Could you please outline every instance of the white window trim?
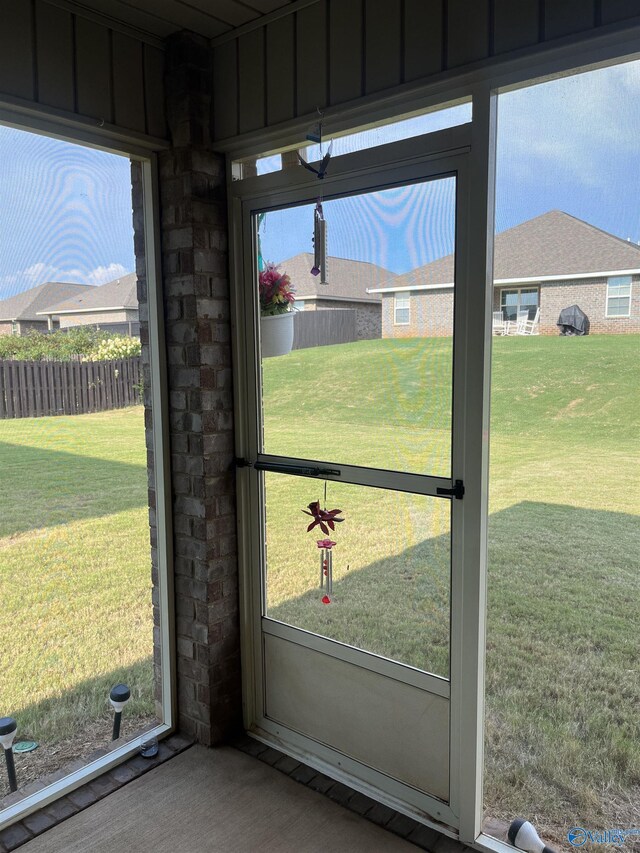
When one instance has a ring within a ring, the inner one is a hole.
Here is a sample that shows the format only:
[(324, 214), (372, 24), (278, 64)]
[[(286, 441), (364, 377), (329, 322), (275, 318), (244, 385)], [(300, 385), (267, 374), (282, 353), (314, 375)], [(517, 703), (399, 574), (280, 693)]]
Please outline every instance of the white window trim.
[[(108, 132), (87, 130), (82, 125), (35, 115), (15, 115), (0, 103), (0, 122), (22, 130), (121, 155), (140, 162), (142, 170), (145, 256), (148, 300), (152, 415), (156, 489), (156, 510), (158, 542), (158, 589), (160, 612), (162, 686), (161, 706), (164, 720), (145, 733), (150, 737), (163, 737), (175, 730), (177, 715), (177, 698), (175, 668), (175, 596), (173, 588), (173, 517), (171, 511), (171, 478), (169, 444), (169, 396), (162, 296), (158, 171), (156, 150), (166, 147), (165, 140), (157, 140), (157, 145), (147, 144), (145, 138), (118, 134), (117, 140)], [(139, 752), (140, 739), (137, 737), (3, 809), (0, 815), (0, 831), (114, 768)]]
[(538, 296), (537, 306), (538, 310), (540, 308), (541, 288), (532, 286), (520, 287), (507, 287), (509, 286), (500, 288), (499, 297), (500, 310), (503, 311), (505, 306), (503, 304), (503, 293), (506, 291), (510, 293), (517, 292), (518, 294), (518, 302), (516, 312), (522, 311), (521, 304), (521, 295), (523, 291), (531, 292), (535, 290)]
[[(398, 306), (398, 296), (394, 294), (393, 321), (393, 326), (406, 326), (410, 325), (411, 319), (411, 297), (409, 294), (406, 305)], [(399, 321), (397, 318), (397, 314), (398, 310), (408, 310), (408, 319), (405, 321)]]
[[(631, 275), (627, 276), (624, 276), (629, 278), (629, 292), (628, 297), (619, 297), (610, 296), (611, 277), (607, 279), (606, 303), (605, 308), (605, 317), (611, 319), (625, 319), (631, 317), (632, 292), (633, 290), (633, 280)], [(609, 314), (609, 304), (610, 298), (628, 298), (629, 302), (628, 312), (625, 314)], [(620, 278), (623, 276), (614, 276)]]

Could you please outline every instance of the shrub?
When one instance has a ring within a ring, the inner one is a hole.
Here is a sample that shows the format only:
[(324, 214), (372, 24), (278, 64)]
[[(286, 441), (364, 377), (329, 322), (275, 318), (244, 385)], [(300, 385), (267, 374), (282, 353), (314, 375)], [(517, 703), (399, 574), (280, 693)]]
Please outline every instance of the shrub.
[(138, 339), (117, 335), (119, 336), (112, 335), (111, 337), (100, 340), (94, 348), (88, 353), (83, 356), (83, 361), (102, 361), (107, 360), (122, 359), (140, 355), (141, 349), (141, 345)]
[(75, 357), (89, 361), (108, 360), (139, 355), (141, 350), (140, 341), (134, 338), (98, 330), (88, 327), (82, 327), (65, 331), (59, 331), (47, 334), (40, 332), (32, 331), (24, 337), (0, 335), (0, 359), (35, 361), (49, 360), (58, 361), (67, 361)]

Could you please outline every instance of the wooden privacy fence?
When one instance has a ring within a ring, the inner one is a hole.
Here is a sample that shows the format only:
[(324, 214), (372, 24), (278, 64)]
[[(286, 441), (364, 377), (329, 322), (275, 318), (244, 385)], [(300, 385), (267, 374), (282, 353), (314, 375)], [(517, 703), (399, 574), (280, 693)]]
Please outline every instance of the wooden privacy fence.
[(99, 362), (69, 361), (65, 362), (0, 360), (0, 419), (90, 413), (139, 404), (140, 399), (141, 365), (138, 357)]
[(304, 311), (294, 312), (294, 333), (293, 350), (333, 344), (349, 343), (357, 340), (356, 325), (356, 311), (351, 309), (325, 309), (327, 310)]

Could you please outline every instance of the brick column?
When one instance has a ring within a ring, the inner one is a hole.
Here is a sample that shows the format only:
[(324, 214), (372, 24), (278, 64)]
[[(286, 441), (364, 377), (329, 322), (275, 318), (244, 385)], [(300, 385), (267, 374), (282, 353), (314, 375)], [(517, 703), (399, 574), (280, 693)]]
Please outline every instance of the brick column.
[[(173, 503), (178, 712), (179, 728), (207, 746), (223, 741), (241, 728), (240, 658), (233, 421), (225, 168), (224, 157), (211, 151), (210, 120), (212, 81), (210, 49), (206, 39), (189, 33), (179, 33), (167, 40), (166, 72), (167, 116), (173, 147), (159, 155), (163, 290), (170, 391), (170, 430)], [(152, 491), (150, 497), (152, 529), (154, 524)]]

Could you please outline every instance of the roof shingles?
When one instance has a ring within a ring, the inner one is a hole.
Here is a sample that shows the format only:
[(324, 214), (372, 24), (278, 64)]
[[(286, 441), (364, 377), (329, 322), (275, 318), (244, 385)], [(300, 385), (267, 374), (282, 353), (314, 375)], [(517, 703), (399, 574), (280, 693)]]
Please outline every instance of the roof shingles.
[(43, 314), (47, 313), (51, 307), (61, 301), (76, 297), (88, 290), (95, 289), (89, 285), (64, 282), (46, 282), (42, 284), (24, 291), (0, 302), (0, 321), (6, 322), (21, 321), (44, 321)]
[(375, 288), (395, 277), (393, 272), (371, 263), (329, 256), (327, 260), (327, 285), (321, 284), (319, 278), (311, 275), (310, 271), (313, 265), (313, 255), (309, 253), (301, 253), (293, 257), (283, 261), (278, 265), (281, 272), (288, 274), (295, 289), (297, 299), (313, 297), (330, 299), (337, 298), (359, 299), (365, 301), (378, 301), (381, 297), (376, 294), (367, 294), (367, 288)]
[[(640, 269), (640, 247), (602, 230), (586, 222), (559, 210), (552, 210), (496, 235), (494, 247), (494, 279), (511, 281), (555, 276), (562, 277)], [(392, 288), (453, 283), (454, 277), (454, 255), (448, 255), (385, 283)]]
[(137, 277), (135, 273), (129, 273), (105, 284), (90, 288), (74, 298), (55, 304), (53, 313), (68, 313), (105, 310), (106, 309), (138, 309), (137, 290)]

